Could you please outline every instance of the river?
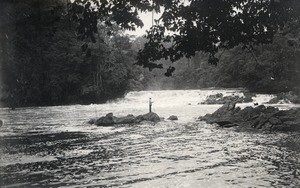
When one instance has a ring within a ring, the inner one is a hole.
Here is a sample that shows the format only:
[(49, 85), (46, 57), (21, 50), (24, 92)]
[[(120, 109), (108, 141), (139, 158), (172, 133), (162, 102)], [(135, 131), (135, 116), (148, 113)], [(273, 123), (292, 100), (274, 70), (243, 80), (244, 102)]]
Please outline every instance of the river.
[[(292, 138), (299, 138), (299, 133), (274, 133), (238, 132), (233, 129), (223, 129), (196, 120), (199, 116), (214, 112), (221, 105), (203, 105), (199, 104), (210, 94), (222, 93), (226, 95), (243, 95), (237, 90), (168, 90), (166, 91), (152, 91), (130, 92), (122, 99), (111, 101), (105, 104), (93, 105), (80, 105), (22, 108), (11, 111), (6, 108), (0, 109), (0, 119), (4, 120), (4, 124), (0, 129), (0, 186), (7, 187), (300, 187), (300, 148), (288, 140)], [(148, 101), (151, 96), (153, 102), (153, 111), (166, 119), (171, 115), (177, 115), (179, 120), (174, 122), (166, 120), (155, 124), (143, 123), (136, 125), (121, 125), (109, 127), (100, 127), (86, 123), (89, 119), (102, 116), (110, 112), (116, 116), (144, 114), (148, 112)], [(258, 95), (254, 101), (261, 104), (268, 101), (273, 96), (267, 95)], [(280, 108), (291, 108), (292, 104), (281, 104)], [(249, 103), (240, 106), (253, 105)]]

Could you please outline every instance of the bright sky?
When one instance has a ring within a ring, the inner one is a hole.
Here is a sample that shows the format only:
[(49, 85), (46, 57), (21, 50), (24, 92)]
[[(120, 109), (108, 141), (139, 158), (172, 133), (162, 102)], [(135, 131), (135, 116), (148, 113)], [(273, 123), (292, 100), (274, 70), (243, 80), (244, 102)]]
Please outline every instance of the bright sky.
[[(145, 34), (146, 34), (146, 30), (149, 30), (152, 25), (152, 12), (142, 12), (144, 13), (139, 13), (139, 15), (144, 24), (144, 27), (142, 28), (138, 28), (134, 31), (127, 31), (126, 29), (125, 33), (131, 35), (141, 36)], [(162, 13), (155, 13), (154, 16), (154, 20), (159, 18), (161, 14)], [(155, 25), (155, 22), (154, 23)]]

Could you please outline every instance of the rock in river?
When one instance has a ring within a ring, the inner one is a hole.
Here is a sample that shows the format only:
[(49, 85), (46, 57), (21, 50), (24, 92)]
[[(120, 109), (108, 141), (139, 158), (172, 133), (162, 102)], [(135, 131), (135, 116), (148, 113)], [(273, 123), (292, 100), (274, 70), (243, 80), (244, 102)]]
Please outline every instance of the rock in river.
[(209, 95), (204, 102), (201, 102), (201, 104), (225, 104), (229, 102), (241, 103), (245, 102), (251, 102), (253, 101), (252, 97), (255, 95), (245, 92), (244, 91), (244, 96), (239, 96), (235, 95), (229, 96), (223, 96), (223, 94), (222, 93), (218, 93), (214, 95)]
[(178, 117), (174, 115), (172, 115), (167, 119), (169, 120), (173, 120), (171, 121), (178, 120)]
[(237, 126), (244, 129), (255, 129), (275, 131), (300, 131), (300, 109), (280, 110), (274, 107), (267, 107), (263, 105), (258, 106), (255, 108), (251, 107), (247, 107), (243, 109), (238, 108), (240, 107), (235, 107), (236, 102), (229, 102), (225, 104), (212, 114), (207, 114), (203, 117), (199, 117), (200, 120), (205, 121), (210, 124), (215, 123), (222, 127), (230, 127)]
[(149, 113), (142, 115), (137, 116), (135, 119), (135, 120), (136, 123), (140, 123), (142, 121), (146, 121), (159, 122), (160, 120), (160, 118), (156, 113), (150, 112)]
[(128, 124), (139, 123), (142, 121), (147, 121), (156, 122), (160, 121), (160, 120), (159, 116), (155, 113), (151, 112), (148, 113), (143, 115), (140, 115), (136, 117), (132, 115), (131, 114), (123, 117), (117, 117), (112, 114), (114, 113), (110, 113), (106, 114), (106, 116), (101, 117), (98, 119), (93, 119), (89, 120), (88, 124), (94, 124), (100, 126), (111, 126), (115, 124)]

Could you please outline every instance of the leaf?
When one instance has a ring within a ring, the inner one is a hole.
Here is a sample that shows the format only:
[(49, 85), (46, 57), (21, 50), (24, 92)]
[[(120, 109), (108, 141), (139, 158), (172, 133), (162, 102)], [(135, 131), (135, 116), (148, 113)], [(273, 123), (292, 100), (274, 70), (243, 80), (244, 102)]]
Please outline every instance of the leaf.
[(169, 69), (168, 67), (166, 74), (165, 72), (165, 76), (169, 77), (172, 76), (173, 72), (175, 71), (175, 67), (169, 66)]
[(91, 57), (91, 49), (89, 48), (86, 53), (86, 58), (87, 58)]
[(85, 42), (81, 47), (82, 52), (85, 52), (87, 50), (88, 46), (87, 42), (86, 44)]

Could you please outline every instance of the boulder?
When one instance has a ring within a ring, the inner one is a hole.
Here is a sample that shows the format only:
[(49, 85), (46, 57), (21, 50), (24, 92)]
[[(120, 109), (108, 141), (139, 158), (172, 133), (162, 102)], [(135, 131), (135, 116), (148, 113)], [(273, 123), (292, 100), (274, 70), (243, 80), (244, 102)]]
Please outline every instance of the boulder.
[(243, 109), (237, 108), (235, 106), (235, 102), (225, 104), (213, 113), (211, 114), (207, 114), (203, 117), (199, 117), (199, 120), (204, 121), (210, 124), (216, 123), (222, 127), (230, 127), (237, 126), (245, 128), (246, 130), (251, 129), (255, 129), (273, 131), (300, 131), (300, 108), (296, 109), (284, 110), (280, 110), (274, 107), (266, 107), (263, 105), (258, 106), (254, 108), (252, 107), (247, 107)]
[(93, 118), (91, 119), (86, 123), (91, 124), (95, 124), (95, 123), (97, 119)]
[(213, 117), (226, 116), (231, 116), (233, 114), (233, 110), (235, 109), (236, 102), (228, 102), (226, 103), (215, 112), (211, 115), (213, 115)]
[(178, 120), (178, 117), (174, 115), (172, 115), (167, 119), (169, 120), (173, 120), (171, 121)]
[(109, 113), (105, 116), (99, 118), (99, 120), (98, 118), (94, 124), (100, 126), (110, 126), (114, 124), (115, 124), (113, 113)]
[(235, 102), (228, 102), (221, 107), (212, 114), (207, 114), (204, 116), (198, 118), (199, 120), (204, 121), (205, 121), (210, 124), (220, 122), (229, 122), (231, 123), (235, 121), (233, 118), (233, 115), (235, 111), (239, 111), (240, 108), (235, 109)]
[(139, 122), (144, 121), (159, 122), (160, 121), (160, 117), (155, 113), (153, 112), (149, 112), (149, 113), (142, 115), (137, 116), (134, 121), (136, 123), (141, 123)]
[(99, 119), (92, 119), (87, 122), (90, 124), (94, 124), (100, 126), (111, 126), (117, 124), (128, 124), (139, 123), (142, 121), (147, 121), (156, 122), (160, 121), (160, 117), (155, 113), (151, 112), (143, 115), (140, 115), (136, 117), (130, 114), (126, 116), (122, 117), (117, 117), (113, 116), (113, 113), (109, 113), (105, 115), (107, 116), (100, 117)]
[(131, 124), (135, 122), (135, 116), (134, 116), (131, 114), (128, 115), (124, 117), (115, 118), (115, 124)]
[(291, 91), (289, 92), (283, 92), (279, 93), (267, 103), (271, 104), (286, 103), (298, 103), (296, 104), (300, 103), (300, 96), (297, 95)]
[(254, 101), (252, 99), (253, 95), (248, 93), (244, 94), (245, 96), (246, 97), (235, 96), (237, 95), (229, 96), (223, 96), (223, 94), (222, 93), (218, 93), (214, 95), (209, 95), (204, 102), (200, 103), (203, 104), (225, 104), (230, 102), (241, 103), (246, 102), (250, 102)]

